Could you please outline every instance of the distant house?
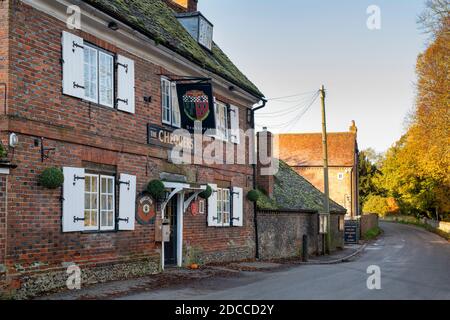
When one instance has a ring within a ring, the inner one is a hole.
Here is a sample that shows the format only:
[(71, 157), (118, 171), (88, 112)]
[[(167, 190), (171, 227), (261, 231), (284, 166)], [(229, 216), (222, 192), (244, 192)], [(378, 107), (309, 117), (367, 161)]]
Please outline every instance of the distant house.
[[(352, 218), (359, 215), (358, 194), (358, 156), (357, 129), (354, 120), (348, 132), (340, 132), (328, 133), (329, 182), (330, 190), (330, 198), (342, 206), (347, 209), (347, 216)], [(303, 134), (281, 134), (277, 135), (277, 139), (279, 154), (279, 158), (286, 162), (290, 166), (299, 174), (321, 191), (324, 192), (323, 164), (322, 137), (322, 133), (307, 133)]]
[[(323, 212), (324, 194), (313, 185), (295, 171), (284, 161), (280, 160), (277, 172), (273, 175), (264, 176), (260, 175), (262, 165), (258, 164), (258, 172), (257, 181), (258, 187), (262, 194), (257, 203), (257, 217), (258, 247), (261, 258), (284, 258), (299, 255), (302, 249), (304, 235), (308, 237), (308, 253), (313, 254), (321, 254), (323, 249), (323, 238), (320, 230), (319, 213)], [(347, 211), (344, 207), (331, 200), (330, 204), (331, 218), (331, 251), (343, 248), (344, 217)], [(257, 134), (259, 140), (262, 133)], [(271, 133), (267, 132), (270, 138)]]

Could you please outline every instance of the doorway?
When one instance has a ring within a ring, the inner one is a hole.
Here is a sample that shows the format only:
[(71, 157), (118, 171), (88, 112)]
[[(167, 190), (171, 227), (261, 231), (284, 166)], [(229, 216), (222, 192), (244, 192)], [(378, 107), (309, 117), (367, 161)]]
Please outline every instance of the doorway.
[(170, 239), (168, 242), (164, 242), (164, 264), (167, 266), (177, 266), (177, 235), (178, 219), (178, 215), (177, 196), (174, 196), (168, 203), (165, 210), (165, 215), (166, 221), (170, 227)]

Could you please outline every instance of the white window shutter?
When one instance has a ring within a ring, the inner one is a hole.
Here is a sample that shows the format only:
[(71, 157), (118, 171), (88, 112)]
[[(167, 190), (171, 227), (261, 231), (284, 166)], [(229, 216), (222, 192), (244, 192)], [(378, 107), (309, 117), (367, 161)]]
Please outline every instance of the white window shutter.
[(135, 68), (134, 61), (121, 55), (117, 55), (117, 77), (118, 81), (117, 102), (117, 106), (118, 110), (119, 110), (135, 114)]
[(82, 38), (64, 31), (62, 35), (62, 48), (63, 70), (63, 94), (73, 96), (79, 98), (84, 98), (85, 94), (84, 71), (84, 42)]
[(239, 120), (239, 108), (235, 106), (230, 106), (230, 112), (231, 138), (231, 142), (236, 144), (240, 144), (240, 139)]
[(232, 216), (233, 220), (232, 225), (238, 227), (242, 227), (243, 225), (243, 215), (244, 209), (243, 211), (244, 196), (243, 189), (238, 187), (234, 187), (232, 188), (233, 196), (233, 214)]
[(63, 211), (62, 220), (63, 232), (75, 232), (84, 230), (84, 210), (85, 174), (85, 170), (82, 168), (64, 167), (63, 170), (64, 177), (63, 192)]
[(119, 209), (118, 230), (135, 230), (135, 215), (136, 193), (136, 176), (129, 175), (125, 174), (121, 174), (119, 179), (120, 183), (119, 204)]
[(218, 220), (217, 211), (217, 185), (215, 184), (209, 184), (213, 191), (211, 195), (208, 199), (208, 226), (213, 227), (221, 226), (220, 225)]

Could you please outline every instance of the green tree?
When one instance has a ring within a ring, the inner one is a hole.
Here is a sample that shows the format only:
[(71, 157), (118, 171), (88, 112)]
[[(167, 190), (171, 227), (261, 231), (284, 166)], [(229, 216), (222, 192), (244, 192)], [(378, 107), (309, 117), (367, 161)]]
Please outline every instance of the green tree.
[(369, 196), (375, 194), (379, 194), (378, 189), (374, 182), (374, 176), (378, 173), (377, 164), (379, 160), (379, 155), (371, 148), (364, 150), (359, 153), (358, 167), (359, 179), (359, 191), (360, 207), (363, 208), (364, 204)]

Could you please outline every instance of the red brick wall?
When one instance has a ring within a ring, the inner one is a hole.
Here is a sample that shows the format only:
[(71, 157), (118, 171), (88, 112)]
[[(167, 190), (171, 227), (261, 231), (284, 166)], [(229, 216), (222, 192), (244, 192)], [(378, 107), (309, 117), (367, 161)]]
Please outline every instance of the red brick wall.
[[(251, 187), (252, 167), (247, 165), (175, 166), (167, 163), (167, 149), (147, 146), (147, 123), (161, 125), (160, 89), (160, 74), (164, 68), (141, 59), (85, 33), (75, 32), (96, 45), (134, 59), (136, 64), (136, 114), (132, 115), (85, 102), (78, 99), (62, 95), (61, 54), (61, 33), (65, 28), (65, 24), (20, 2), (14, 2), (14, 20), (11, 25), (11, 45), (10, 78), (12, 95), (9, 104), (9, 119), (2, 122), (2, 127), (19, 134), (20, 144), (14, 154), (14, 161), (19, 167), (11, 171), (9, 190), (8, 246), (7, 263), (12, 273), (61, 268), (63, 262), (75, 262), (81, 265), (103, 262), (116, 262), (160, 255), (154, 240), (154, 227), (136, 225), (136, 231), (101, 233), (61, 233), (61, 190), (50, 191), (38, 185), (38, 175), (48, 166), (82, 166), (82, 160), (117, 166), (117, 172), (137, 175), (138, 192), (142, 191), (150, 180), (157, 179), (162, 171), (180, 173), (196, 177), (198, 182), (214, 182), (214, 179), (228, 180), (235, 186), (242, 186), (246, 193)], [(185, 216), (185, 241), (189, 246), (201, 248), (205, 255), (217, 255), (227, 251), (251, 252), (245, 258), (251, 257), (253, 236), (253, 213), (251, 204), (245, 201), (245, 222), (243, 228), (208, 228), (206, 216)], [(34, 146), (34, 138), (44, 136), (46, 146), (56, 148), (43, 164), (40, 158), (40, 148)], [(246, 114), (243, 108), (240, 113), (241, 128), (246, 129)], [(144, 103), (143, 96), (153, 96), (153, 103)], [(217, 97), (228, 102), (225, 97)]]

